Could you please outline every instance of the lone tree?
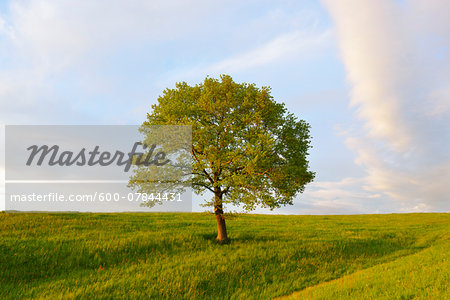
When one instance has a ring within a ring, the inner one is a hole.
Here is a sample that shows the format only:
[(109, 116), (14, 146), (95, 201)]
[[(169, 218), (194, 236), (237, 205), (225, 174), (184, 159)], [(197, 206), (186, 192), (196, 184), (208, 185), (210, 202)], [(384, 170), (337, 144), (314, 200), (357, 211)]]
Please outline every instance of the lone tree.
[[(308, 170), (307, 154), (310, 147), (310, 125), (302, 120), (298, 120), (292, 113), (288, 113), (284, 105), (275, 102), (270, 94), (270, 87), (259, 88), (252, 84), (234, 82), (229, 75), (221, 75), (220, 80), (207, 77), (203, 83), (191, 86), (184, 82), (176, 84), (176, 89), (166, 89), (158, 99), (158, 103), (152, 106), (152, 111), (147, 116), (147, 121), (142, 125), (192, 125), (192, 148), (191, 152), (192, 166), (192, 188), (198, 194), (202, 194), (207, 190), (213, 193), (213, 199), (206, 204), (214, 207), (218, 230), (217, 241), (221, 243), (228, 243), (223, 207), (225, 203), (241, 205), (247, 210), (252, 210), (259, 206), (273, 209), (282, 205), (293, 204), (293, 198), (304, 190), (305, 185), (313, 180), (315, 173)], [(140, 181), (131, 179), (131, 186), (139, 186)]]

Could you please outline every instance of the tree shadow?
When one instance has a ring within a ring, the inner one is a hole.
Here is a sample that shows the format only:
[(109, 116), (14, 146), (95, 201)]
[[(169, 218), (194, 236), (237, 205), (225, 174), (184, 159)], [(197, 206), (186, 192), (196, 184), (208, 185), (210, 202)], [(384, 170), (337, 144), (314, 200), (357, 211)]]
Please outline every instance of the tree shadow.
[(217, 234), (215, 233), (210, 233), (206, 234), (200, 234), (201, 237), (206, 240), (211, 241), (215, 241), (215, 240), (217, 236)]

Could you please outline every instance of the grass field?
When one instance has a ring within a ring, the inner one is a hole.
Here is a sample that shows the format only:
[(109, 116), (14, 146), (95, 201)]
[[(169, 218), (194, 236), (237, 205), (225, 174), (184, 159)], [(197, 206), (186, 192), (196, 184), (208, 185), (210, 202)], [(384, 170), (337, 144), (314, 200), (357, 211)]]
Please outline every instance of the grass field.
[(98, 214), (18, 214), (0, 213), (0, 299), (15, 298), (148, 298), (267, 299), (288, 295), (292, 298), (337, 299), (341, 298), (364, 299), (384, 298), (389, 299), (444, 299), (449, 296), (450, 214), (405, 214), (383, 215), (327, 216), (236, 215), (228, 217), (227, 223), (231, 244), (219, 246), (214, 241), (216, 229), (214, 216), (204, 213)]

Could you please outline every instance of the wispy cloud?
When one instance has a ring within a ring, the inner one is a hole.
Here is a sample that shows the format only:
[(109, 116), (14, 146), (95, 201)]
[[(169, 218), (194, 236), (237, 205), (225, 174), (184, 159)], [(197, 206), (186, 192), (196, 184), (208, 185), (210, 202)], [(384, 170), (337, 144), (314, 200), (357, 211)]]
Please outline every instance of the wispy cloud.
[(433, 210), (448, 209), (450, 205), (449, 193), (450, 189), (445, 179), (450, 177), (450, 156), (447, 151), (450, 146), (450, 115), (448, 111), (449, 95), (447, 90), (450, 83), (449, 31), (441, 27), (448, 24), (448, 18), (440, 11), (450, 11), (449, 1), (409, 1), (405, 4), (389, 1), (330, 0), (323, 1), (335, 21), (338, 40), (341, 48), (342, 58), (348, 72), (348, 79), (352, 86), (351, 103), (357, 109), (357, 114), (364, 125), (365, 130), (354, 130), (348, 136), (346, 144), (358, 154), (357, 162), (366, 169), (368, 189), (382, 193), (387, 196), (402, 202), (405, 210)]
[(364, 178), (347, 177), (339, 181), (324, 181), (312, 183), (300, 198), (303, 203), (299, 209), (301, 213), (318, 214), (346, 214), (379, 212), (383, 212), (382, 194), (366, 190), (367, 180)]
[(317, 33), (298, 31), (282, 34), (262, 45), (243, 53), (234, 56), (213, 64), (206, 69), (214, 73), (226, 72), (224, 73), (232, 73), (269, 64), (282, 61), (291, 61), (303, 57), (309, 58), (319, 51), (324, 49), (329, 43), (331, 38), (331, 34), (329, 30)]
[[(201, 80), (206, 76), (211, 76), (216, 77), (222, 74), (237, 74), (247, 72), (258, 72), (261, 70), (269, 70), (275, 66), (283, 65), (288, 66), (296, 63), (309, 61), (321, 55), (331, 48), (333, 41), (332, 31), (328, 28), (315, 28), (315, 26), (310, 24), (302, 24), (303, 28), (297, 28), (288, 32), (281, 32), (272, 37), (253, 45), (248, 45), (242, 49), (238, 47), (229, 55), (225, 54), (210, 62), (202, 62), (185, 69), (180, 69), (172, 70), (171, 74), (160, 85), (165, 86), (169, 83), (180, 81), (189, 81), (190, 79)], [(261, 31), (264, 29), (259, 28), (254, 30)]]

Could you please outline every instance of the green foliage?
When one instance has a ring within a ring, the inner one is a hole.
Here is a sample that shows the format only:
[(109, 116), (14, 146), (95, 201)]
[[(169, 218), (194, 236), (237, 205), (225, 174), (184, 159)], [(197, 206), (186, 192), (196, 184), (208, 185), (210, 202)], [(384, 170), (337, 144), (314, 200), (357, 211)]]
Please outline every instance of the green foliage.
[[(192, 148), (193, 172), (192, 185), (195, 191), (200, 194), (208, 190), (212, 192), (226, 203), (242, 204), (245, 209), (251, 210), (258, 206), (273, 208), (292, 203), (293, 198), (304, 190), (305, 185), (313, 180), (315, 174), (308, 170), (307, 154), (310, 147), (309, 124), (302, 120), (297, 120), (293, 114), (287, 112), (283, 104), (276, 103), (270, 94), (270, 87), (259, 88), (252, 84), (234, 82), (230, 76), (223, 75), (220, 79), (206, 78), (203, 83), (191, 87), (184, 82), (177, 84), (175, 89), (166, 89), (158, 99), (158, 103), (152, 106), (152, 110), (143, 126), (156, 125), (192, 125)], [(130, 185), (138, 185), (132, 178)]]
[(197, 213), (172, 214), (168, 213), (98, 214), (81, 213), (75, 214), (20, 214), (2, 213), (0, 217), (0, 299), (114, 299), (118, 298), (143, 299), (271, 299), (339, 278), (344, 281), (332, 283), (332, 287), (323, 292), (314, 293), (310, 290), (301, 296), (316, 295), (320, 299), (339, 299), (348, 294), (349, 299), (377, 299), (384, 296), (389, 299), (404, 299), (414, 297), (426, 299), (445, 299), (450, 273), (448, 266), (450, 214), (365, 215), (353, 216), (311, 216), (237, 215), (227, 221), (230, 228), (231, 243), (218, 248), (214, 240), (215, 231), (212, 225), (214, 221), (209, 214)]

